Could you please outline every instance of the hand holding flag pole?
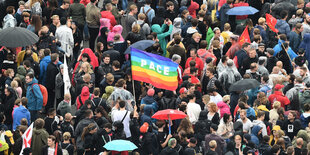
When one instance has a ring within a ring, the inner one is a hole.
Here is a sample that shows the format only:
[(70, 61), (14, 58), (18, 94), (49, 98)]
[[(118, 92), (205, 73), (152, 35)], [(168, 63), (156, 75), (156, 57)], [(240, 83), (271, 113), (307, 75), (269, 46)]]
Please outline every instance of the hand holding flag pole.
[[(266, 14), (266, 22), (269, 27), (272, 31), (276, 33), (278, 39), (280, 39), (278, 32), (279, 32), (278, 29), (275, 28), (276, 22), (277, 24), (277, 19), (275, 18), (271, 15), (267, 13)], [(282, 48), (284, 49), (287, 55), (290, 60), (290, 61), (292, 65), (292, 61), (293, 62), (286, 49), (284, 46), (283, 42), (281, 41)]]

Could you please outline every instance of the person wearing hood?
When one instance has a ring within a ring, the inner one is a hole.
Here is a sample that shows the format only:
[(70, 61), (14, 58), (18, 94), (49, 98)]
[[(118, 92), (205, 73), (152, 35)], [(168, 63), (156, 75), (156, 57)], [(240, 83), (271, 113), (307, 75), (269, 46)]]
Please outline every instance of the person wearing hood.
[(140, 132), (142, 135), (142, 140), (141, 138), (142, 143), (141, 148), (141, 153), (145, 155), (156, 154), (158, 154), (158, 150), (159, 146), (157, 139), (154, 137), (157, 136), (153, 133), (152, 132), (152, 127), (149, 123), (145, 122), (144, 122), (142, 126), (140, 128)]
[(306, 87), (303, 84), (303, 82), (301, 78), (299, 77), (297, 77), (294, 82), (295, 83), (294, 87), (287, 91), (285, 95), (287, 96), (290, 101), (291, 105), (290, 103), (290, 110), (298, 110), (302, 107), (301, 106), (299, 102), (299, 95), (300, 91), (301, 91)]
[(17, 22), (14, 16), (15, 12), (15, 10), (13, 6), (8, 6), (6, 9), (7, 15), (4, 17), (3, 22), (4, 22), (3, 29), (10, 27), (15, 27), (17, 24)]
[(13, 121), (12, 114), (13, 109), (15, 101), (17, 98), (15, 90), (11, 87), (6, 87), (4, 91), (5, 96), (3, 102), (2, 102), (4, 105), (4, 113), (6, 118), (5, 123), (8, 126), (13, 127), (11, 126)]
[[(301, 48), (305, 49), (305, 58), (306, 58), (308, 62), (310, 62), (310, 35), (309, 33), (305, 33), (307, 34), (304, 34), (303, 39), (300, 44), (299, 48)], [(308, 66), (306, 67), (310, 68), (310, 63), (308, 63)]]
[(77, 109), (80, 109), (81, 106), (84, 105), (85, 101), (90, 98), (92, 97), (92, 95), (89, 91), (89, 88), (86, 86), (85, 85), (82, 89), (81, 94), (77, 97), (76, 101)]
[(256, 125), (252, 128), (251, 133), (251, 140), (257, 147), (260, 143), (260, 139), (259, 141), (261, 135), (260, 135), (262, 131), (263, 128), (257, 125)]
[(273, 127), (271, 131), (269, 145), (272, 146), (277, 143), (277, 141), (280, 137), (279, 132), (277, 132), (281, 130), (283, 132), (281, 129), (282, 128), (278, 125), (276, 125), (274, 126)]
[(19, 107), (15, 108), (13, 112), (13, 131), (15, 131), (17, 126), (21, 125), (20, 124), (20, 120), (24, 118), (26, 118), (28, 122), (28, 124), (29, 126), (31, 121), (30, 118), (30, 113), (28, 109), (26, 108), (28, 101), (29, 100), (25, 97), (24, 96), (21, 100), (20, 104), (19, 102)]
[(112, 135), (112, 139), (115, 140), (124, 140), (126, 139), (126, 135), (124, 131), (124, 124), (119, 120), (114, 122), (113, 121), (113, 125), (114, 129)]
[[(151, 29), (152, 31), (157, 33), (157, 37), (162, 50), (163, 50), (163, 56), (167, 56), (166, 48), (167, 44), (167, 42), (165, 38), (171, 34), (173, 27), (171, 20), (166, 20), (164, 24), (161, 26), (157, 24), (152, 25)], [(167, 25), (169, 28), (170, 29), (166, 32), (165, 32)]]
[(171, 33), (170, 37), (171, 41), (174, 37), (173, 37), (175, 33), (181, 34), (181, 27), (182, 19), (179, 17), (178, 17), (174, 19), (173, 22), (173, 29)]
[(264, 122), (265, 116), (265, 112), (263, 111), (259, 111), (257, 114), (257, 119), (252, 122), (253, 126), (257, 125), (261, 127), (262, 129), (262, 136), (268, 135), (267, 134), (267, 130), (266, 126)]
[(309, 135), (308, 135), (306, 130), (299, 130), (299, 131), (296, 136), (294, 140), (293, 139), (292, 144), (295, 148), (297, 144), (298, 139), (297, 141), (298, 138), (302, 138), (303, 142), (304, 142), (302, 146), (302, 149), (307, 149), (307, 145), (310, 139)]
[(28, 86), (27, 89), (26, 96), (28, 100), (28, 102), (27, 106), (30, 112), (31, 116), (31, 120), (32, 122), (36, 120), (37, 119), (37, 115), (38, 111), (42, 109), (43, 103), (43, 97), (40, 88), (38, 84), (38, 80), (34, 77), (34, 74), (30, 72), (26, 75), (25, 80)]
[(161, 155), (179, 155), (179, 154), (175, 148), (177, 145), (177, 140), (174, 138), (170, 138), (168, 142), (168, 146), (161, 151), (160, 154)]
[(47, 140), (49, 135), (45, 129), (44, 130), (44, 125), (45, 123), (43, 119), (40, 118), (36, 120), (35, 121), (32, 136), (31, 142), (32, 152), (33, 155), (38, 155), (42, 153), (43, 152), (41, 152), (44, 145), (47, 145)]
[(103, 99), (107, 100), (114, 90), (114, 87), (112, 86), (108, 86), (106, 87), (105, 88), (105, 92), (102, 96)]
[(230, 91), (228, 90), (231, 85), (238, 81), (242, 79), (242, 77), (235, 66), (233, 60), (229, 59), (228, 61), (227, 59), (227, 67), (220, 73), (218, 81), (219, 80), (223, 85), (223, 87), (227, 93), (228, 92)]
[(290, 104), (290, 99), (289, 101), (288, 97), (283, 94), (282, 89), (284, 86), (285, 85), (276, 84), (274, 88), (275, 89), (274, 93), (269, 96), (268, 99), (271, 104), (275, 103), (273, 102), (277, 100), (277, 101), (281, 102), (281, 107), (285, 108), (286, 105)]
[(151, 105), (145, 105), (143, 111), (144, 109), (144, 113), (140, 116), (140, 125), (141, 125), (145, 122), (149, 124), (151, 127), (152, 125), (152, 121), (151, 117), (153, 114), (153, 110)]
[(114, 41), (114, 36), (118, 34), (120, 35), (120, 41), (124, 41), (124, 39), (121, 34), (122, 34), (123, 28), (121, 25), (115, 25), (112, 29), (112, 30), (108, 32), (107, 42), (108, 41), (109, 42), (110, 41)]

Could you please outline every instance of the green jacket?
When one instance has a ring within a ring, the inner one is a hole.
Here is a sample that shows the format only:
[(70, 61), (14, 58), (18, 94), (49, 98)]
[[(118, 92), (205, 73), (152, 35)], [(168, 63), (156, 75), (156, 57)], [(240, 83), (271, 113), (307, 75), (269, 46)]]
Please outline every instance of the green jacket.
[(208, 44), (207, 48), (208, 46), (209, 48), (210, 42), (210, 41), (213, 37), (214, 36), (214, 32), (212, 31), (211, 27), (209, 27), (207, 33), (206, 40)]
[(41, 152), (44, 145), (47, 145), (47, 140), (49, 135), (45, 129), (39, 129), (33, 128), (32, 141), (31, 139), (32, 154), (35, 155), (39, 155), (43, 154)]
[(85, 24), (86, 10), (84, 5), (80, 3), (72, 3), (69, 8), (68, 13), (71, 18), (72, 16), (72, 20), (78, 23), (79, 24), (83, 25)]
[(171, 33), (173, 29), (173, 25), (172, 24), (169, 26), (169, 30), (166, 32), (164, 32), (167, 26), (166, 24), (163, 24), (161, 28), (160, 25), (156, 24), (154, 24), (153, 26), (152, 24), (151, 30), (152, 28), (152, 32), (156, 32), (157, 33), (157, 37), (159, 41), (159, 43), (163, 51), (163, 56), (167, 57), (166, 46), (167, 46), (167, 42), (165, 38), (165, 37), (170, 36)]

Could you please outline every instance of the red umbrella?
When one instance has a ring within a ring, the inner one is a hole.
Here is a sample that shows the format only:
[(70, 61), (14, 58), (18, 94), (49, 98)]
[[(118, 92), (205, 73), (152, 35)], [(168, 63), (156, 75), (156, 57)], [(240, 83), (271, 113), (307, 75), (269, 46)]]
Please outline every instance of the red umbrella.
[(167, 110), (162, 110), (155, 113), (152, 117), (152, 118), (162, 120), (167, 120), (171, 119), (169, 120), (181, 119), (185, 118), (187, 116), (184, 112), (172, 109), (165, 109)]
[(171, 120), (182, 119), (186, 117), (187, 116), (184, 112), (172, 109), (165, 109), (167, 110), (162, 110), (155, 113), (152, 117), (152, 118), (162, 120), (169, 120), (169, 134), (171, 134), (171, 126), (170, 122)]

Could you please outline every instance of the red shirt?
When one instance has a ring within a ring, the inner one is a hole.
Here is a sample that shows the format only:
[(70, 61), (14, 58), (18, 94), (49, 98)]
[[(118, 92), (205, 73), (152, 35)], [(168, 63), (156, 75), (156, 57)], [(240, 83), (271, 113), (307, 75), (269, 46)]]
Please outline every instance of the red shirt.
[[(196, 62), (196, 66), (194, 67), (198, 68), (198, 77), (200, 77), (202, 70), (203, 72), (204, 65), (203, 61), (198, 57), (195, 58), (197, 59), (193, 60)], [(186, 62), (185, 68), (189, 68), (189, 66), (190, 68), (189, 63), (192, 59), (192, 57), (189, 57)]]
[(285, 104), (286, 105), (290, 104), (290, 100), (281, 92), (279, 91), (275, 91), (273, 95), (272, 93), (268, 98), (269, 102), (272, 104), (276, 101), (282, 102), (281, 103), (281, 107), (285, 108)]
[(191, 3), (191, 4), (188, 8), (189, 14), (193, 17), (191, 18), (196, 18), (196, 10), (199, 9), (199, 4), (195, 2), (192, 0)]

